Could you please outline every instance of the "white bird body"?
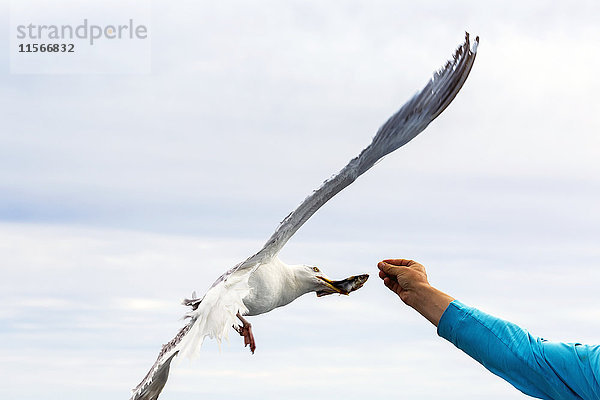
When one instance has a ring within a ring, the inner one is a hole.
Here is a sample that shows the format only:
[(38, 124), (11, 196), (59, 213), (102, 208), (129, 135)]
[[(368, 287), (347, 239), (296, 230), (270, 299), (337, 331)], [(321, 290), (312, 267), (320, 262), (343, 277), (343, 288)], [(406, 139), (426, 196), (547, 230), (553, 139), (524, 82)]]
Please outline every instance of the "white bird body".
[(336, 293), (347, 294), (361, 287), (367, 279), (368, 275), (353, 276), (342, 281), (332, 281), (316, 267), (305, 265), (289, 265), (284, 263), (277, 257), (272, 257), (248, 270), (238, 269), (228, 274), (226, 279), (218, 280), (201, 299), (186, 301), (197, 302), (197, 307), (186, 316), (192, 319), (191, 331), (178, 343), (173, 344), (183, 355), (194, 355), (206, 336), (214, 338), (219, 342), (228, 336), (229, 329), (234, 323), (237, 313), (246, 316), (259, 315), (288, 304), (302, 295), (313, 291), (320, 295)]
[(248, 282), (250, 289), (250, 293), (242, 300), (249, 311), (245, 315), (252, 316), (262, 314), (270, 311), (274, 309), (288, 304), (300, 296), (313, 290), (314, 286), (307, 281), (297, 278), (301, 266), (291, 266), (284, 263), (277, 257), (264, 264), (262, 264), (250, 274)]
[[(244, 324), (243, 334), (246, 341), (249, 325), (242, 315), (258, 315), (288, 304), (303, 294), (314, 292), (319, 296), (335, 293), (347, 294), (361, 287), (367, 279), (367, 275), (352, 276), (340, 281), (331, 281), (318, 268), (305, 265), (287, 265), (278, 258), (278, 254), (290, 238), (314, 213), (330, 199), (353, 182), (383, 157), (410, 141), (426, 128), (452, 101), (467, 78), (475, 59), (478, 37), (471, 48), (468, 33), (465, 42), (454, 54), (454, 59), (437, 72), (422, 90), (416, 94), (380, 128), (369, 146), (353, 159), (336, 175), (326, 181), (284, 219), (262, 249), (221, 276), (217, 280), (202, 298), (185, 300), (184, 304), (192, 307), (192, 311), (186, 315), (190, 320), (169, 343), (164, 345), (155, 363), (140, 384), (133, 391), (132, 400), (156, 400), (167, 380), (171, 361), (177, 355), (182, 356), (195, 354), (206, 337), (214, 338), (220, 343), (223, 338), (227, 338), (229, 330), (239, 318)], [(241, 326), (238, 331), (242, 334)]]

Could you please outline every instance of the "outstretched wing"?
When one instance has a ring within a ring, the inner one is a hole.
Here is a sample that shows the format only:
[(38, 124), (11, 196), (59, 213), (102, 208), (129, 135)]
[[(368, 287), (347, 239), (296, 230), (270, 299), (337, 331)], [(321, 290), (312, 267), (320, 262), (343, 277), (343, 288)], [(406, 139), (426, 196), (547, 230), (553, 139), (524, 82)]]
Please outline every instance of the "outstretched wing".
[(460, 90), (467, 78), (474, 62), (479, 39), (477, 36), (471, 48), (469, 33), (465, 33), (465, 43), (457, 49), (452, 60), (447, 62), (443, 68), (434, 74), (426, 86), (406, 103), (380, 128), (369, 146), (347, 164), (337, 175), (327, 180), (284, 219), (260, 251), (224, 275), (223, 279), (236, 270), (249, 268), (270, 258), (276, 256), (291, 237), (319, 208), (370, 168), (381, 158), (409, 142), (421, 132), (439, 115), (444, 111)]
[(163, 346), (156, 361), (143, 379), (137, 387), (133, 389), (130, 400), (157, 400), (167, 381), (171, 363), (174, 357), (178, 356), (180, 349), (180, 344), (182, 340), (189, 331), (195, 322), (192, 320), (182, 328), (174, 338), (168, 343)]
[(252, 270), (244, 270), (226, 281), (222, 281), (212, 287), (199, 302), (195, 305), (194, 310), (186, 315), (189, 319), (188, 323), (181, 329), (173, 339), (163, 346), (155, 362), (141, 382), (133, 391), (130, 400), (156, 400), (167, 381), (171, 362), (175, 358), (195, 355), (206, 337), (214, 338), (220, 343), (222, 339), (227, 337), (228, 333), (235, 321), (237, 312), (244, 314), (248, 311), (243, 302), (243, 298), (247, 296), (250, 291), (247, 279)]

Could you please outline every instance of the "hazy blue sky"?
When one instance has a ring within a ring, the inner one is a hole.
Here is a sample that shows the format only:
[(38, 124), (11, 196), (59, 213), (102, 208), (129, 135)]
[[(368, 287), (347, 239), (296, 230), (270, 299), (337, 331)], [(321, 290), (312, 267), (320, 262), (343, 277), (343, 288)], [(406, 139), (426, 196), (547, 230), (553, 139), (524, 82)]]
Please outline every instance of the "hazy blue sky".
[[(281, 255), (286, 262), (316, 264), (334, 278), (367, 271), (375, 276), (377, 260), (392, 257), (414, 258), (427, 266), (432, 283), (466, 303), (511, 320), (548, 339), (600, 343), (600, 99), (600, 26), (598, 1), (454, 1), (152, 1), (151, 6), (151, 74), (22, 75), (9, 73), (9, 1), (0, 6), (0, 106), (3, 111), (0, 133), (0, 305), (0, 397), (4, 399), (125, 399), (153, 362), (160, 347), (182, 326), (180, 299), (194, 291), (203, 292), (220, 273), (257, 250), (283, 217), (317, 186), (365, 147), (381, 123), (418, 90), (462, 41), (465, 29), (481, 38), (477, 60), (468, 81), (451, 106), (421, 136), (388, 157), (324, 207), (294, 237)], [(207, 341), (199, 359), (176, 365), (162, 399), (305, 398), (517, 399), (523, 396), (437, 336), (432, 326), (398, 301), (373, 276), (363, 289), (348, 297), (303, 297), (290, 306), (252, 319), (259, 348), (252, 357), (236, 333), (221, 349)]]

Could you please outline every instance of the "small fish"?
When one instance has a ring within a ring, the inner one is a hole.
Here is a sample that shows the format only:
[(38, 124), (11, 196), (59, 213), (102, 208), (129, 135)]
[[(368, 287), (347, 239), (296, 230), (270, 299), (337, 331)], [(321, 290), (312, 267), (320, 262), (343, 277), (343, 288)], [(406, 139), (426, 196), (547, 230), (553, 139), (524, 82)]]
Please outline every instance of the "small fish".
[(368, 279), (370, 275), (366, 274), (361, 274), (363, 275), (352, 276), (342, 280), (335, 281), (331, 281), (321, 277), (319, 278), (330, 284), (333, 290), (322, 290), (315, 292), (318, 297), (324, 296), (330, 294), (337, 293), (347, 295), (351, 292), (361, 288)]

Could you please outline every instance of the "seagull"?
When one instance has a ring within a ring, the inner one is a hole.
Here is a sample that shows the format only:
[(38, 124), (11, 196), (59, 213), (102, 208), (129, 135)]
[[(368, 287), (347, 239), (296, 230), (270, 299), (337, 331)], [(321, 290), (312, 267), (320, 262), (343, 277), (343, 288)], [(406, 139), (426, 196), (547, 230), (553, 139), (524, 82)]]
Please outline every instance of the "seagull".
[(373, 166), (378, 160), (409, 142), (427, 127), (453, 100), (465, 82), (474, 62), (479, 41), (477, 36), (471, 47), (469, 34), (465, 32), (465, 41), (455, 52), (453, 58), (437, 71), (422, 90), (418, 92), (380, 127), (369, 146), (364, 149), (337, 174), (327, 180), (282, 221), (273, 234), (258, 252), (227, 271), (217, 279), (204, 296), (197, 298), (194, 292), (191, 298), (183, 301), (184, 305), (191, 307), (191, 311), (186, 315), (188, 322), (173, 339), (163, 346), (156, 361), (141, 382), (132, 392), (131, 400), (157, 400), (167, 381), (171, 362), (175, 357), (192, 356), (197, 352), (206, 337), (215, 339), (220, 343), (223, 338), (227, 338), (231, 326), (244, 338), (244, 343), (254, 353), (256, 344), (251, 325), (244, 317), (262, 314), (288, 304), (304, 294), (315, 292), (318, 297), (333, 294), (347, 295), (363, 286), (368, 278), (367, 274), (357, 275), (341, 280), (331, 280), (318, 267), (306, 265), (288, 265), (279, 259), (278, 254), (293, 235), (319, 208)]

